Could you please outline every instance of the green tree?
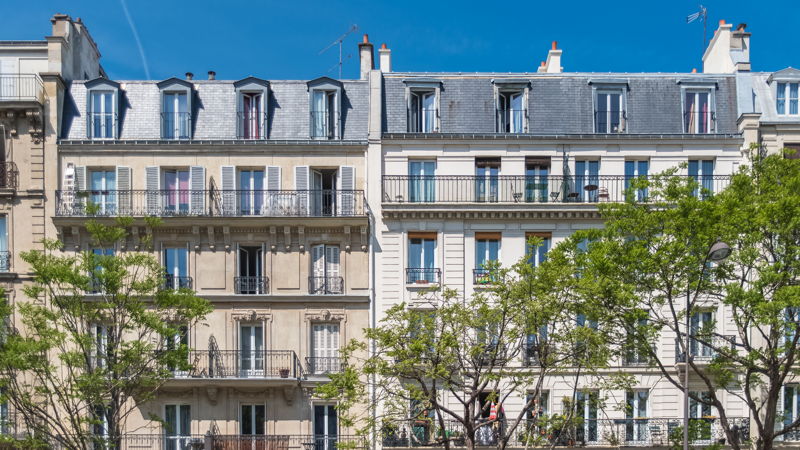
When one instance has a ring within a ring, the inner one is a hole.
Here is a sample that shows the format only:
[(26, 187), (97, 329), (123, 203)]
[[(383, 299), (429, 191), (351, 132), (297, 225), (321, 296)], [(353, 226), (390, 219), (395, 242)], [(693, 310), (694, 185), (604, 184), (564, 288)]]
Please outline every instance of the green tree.
[[(29, 447), (48, 441), (69, 449), (90, 449), (97, 443), (96, 431), (108, 435), (113, 445), (124, 429), (125, 420), (140, 405), (151, 399), (174, 370), (188, 370), (188, 349), (175, 338), (185, 329), (203, 319), (211, 310), (211, 304), (188, 289), (164, 289), (164, 268), (150, 252), (153, 236), (144, 236), (141, 251), (98, 255), (91, 251), (74, 254), (62, 252), (63, 243), (50, 240), (43, 242), (43, 249), (26, 252), (20, 256), (31, 266), (32, 282), (23, 288), (28, 301), (18, 301), (13, 308), (5, 302), (1, 311), (7, 319), (14, 315), (18, 328), (10, 330), (0, 348), (0, 375), (4, 397), (25, 425)], [(90, 220), (85, 225), (91, 237), (93, 248), (111, 248), (128, 237), (126, 229), (132, 224), (130, 218), (120, 218), (113, 226)], [(150, 228), (158, 227), (158, 222), (154, 219), (148, 222)]]
[[(593, 302), (574, 302), (572, 292), (580, 280), (564, 255), (557, 255), (536, 267), (523, 260), (511, 268), (489, 267), (492, 282), (469, 299), (452, 289), (436, 288), (422, 294), (411, 304), (402, 303), (388, 308), (378, 326), (365, 331), (369, 342), (351, 342), (345, 352), (347, 367), (343, 373), (331, 375), (331, 382), (317, 389), (317, 396), (338, 401), (339, 416), (351, 424), (363, 424), (358, 433), (365, 438), (372, 433), (386, 445), (442, 445), (445, 449), (463, 445), (469, 449), (488, 444), (502, 449), (511, 443), (530, 445), (553, 445), (574, 439), (574, 426), (580, 422), (572, 407), (556, 420), (546, 420), (537, 413), (537, 403), (546, 376), (574, 371), (576, 391), (579, 378), (606, 366), (613, 353), (606, 327), (576, 326), (576, 318), (581, 313), (603, 324), (606, 312), (595, 308)], [(526, 399), (522, 409), (512, 415), (502, 407), (510, 396)], [(354, 357), (369, 347), (371, 355), (364, 360)], [(360, 404), (378, 407), (374, 413)]]
[[(707, 395), (691, 394), (692, 400), (715, 409), (727, 443), (736, 449), (744, 447), (750, 420), (735, 420), (719, 393), (723, 392), (744, 402), (754, 425), (752, 443), (756, 449), (772, 449), (776, 438), (797, 432), (800, 417), (782, 414), (781, 391), (798, 373), (798, 329), (800, 305), (800, 160), (774, 155), (753, 162), (733, 176), (727, 189), (713, 194), (690, 177), (675, 176), (677, 168), (648, 180), (635, 180), (629, 193), (647, 189), (647, 202), (639, 202), (639, 195), (630, 195), (625, 203), (600, 205), (606, 224), (602, 231), (582, 232), (574, 239), (593, 238), (588, 250), (570, 263), (582, 266), (583, 280), (576, 292), (580, 297), (613, 305), (619, 313), (611, 317), (626, 337), (627, 347), (646, 356), (676, 388), (683, 389), (683, 377), (676, 367), (688, 362), (692, 375), (692, 392), (707, 391)], [(712, 264), (708, 250), (717, 242), (727, 243), (733, 251), (726, 260)], [(657, 351), (656, 342), (665, 343), (665, 337), (675, 338), (678, 360), (666, 357), (670, 352)], [(687, 300), (691, 317), (688, 331), (692, 343), (686, 349)], [(701, 312), (715, 310), (720, 305), (723, 316)], [(724, 316), (725, 326), (718, 324)]]

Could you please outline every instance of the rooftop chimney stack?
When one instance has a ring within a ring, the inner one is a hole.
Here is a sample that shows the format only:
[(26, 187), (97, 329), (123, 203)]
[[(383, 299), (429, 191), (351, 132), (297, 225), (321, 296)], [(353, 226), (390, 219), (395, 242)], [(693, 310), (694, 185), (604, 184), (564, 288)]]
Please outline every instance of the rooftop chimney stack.
[(741, 24), (737, 27), (736, 31), (732, 31), (732, 25), (725, 22), (725, 20), (719, 20), (719, 26), (709, 44), (703, 55), (703, 73), (735, 73), (741, 71), (750, 71), (750, 34), (746, 30), (746, 24)]
[(384, 42), (379, 49), (379, 56), (380, 72), (388, 73), (392, 71), (391, 62), (391, 50), (387, 47)]
[(208, 72), (208, 80), (215, 80), (216, 78), (216, 72), (211, 70), (209, 71)]
[(562, 73), (563, 69), (561, 66), (561, 62), (562, 50), (557, 48), (557, 41), (552, 41), (551, 49), (548, 54), (546, 61), (538, 69), (538, 73)]
[(185, 75), (186, 80), (187, 80), (191, 81), (193, 78), (193, 73), (191, 72), (186, 72)]
[(357, 44), (359, 48), (360, 68), (360, 80), (366, 80), (370, 71), (374, 69), (374, 54), (373, 45), (369, 41), (368, 34), (364, 34), (362, 43)]

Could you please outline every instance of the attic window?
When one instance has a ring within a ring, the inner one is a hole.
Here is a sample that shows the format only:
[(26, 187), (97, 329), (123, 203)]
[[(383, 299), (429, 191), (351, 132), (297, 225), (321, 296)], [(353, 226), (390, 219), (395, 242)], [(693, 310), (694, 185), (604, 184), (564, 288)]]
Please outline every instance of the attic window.
[(87, 96), (87, 137), (90, 139), (115, 139), (118, 135), (118, 102), (119, 84), (113, 81), (104, 78), (100, 78), (86, 82)]
[(798, 101), (800, 88), (800, 83), (796, 82), (777, 82), (776, 101), (777, 114), (784, 115), (799, 115)]
[(344, 90), (341, 82), (327, 77), (322, 77), (308, 82), (310, 120), (309, 125), (309, 134), (312, 139), (330, 140), (342, 138), (342, 98)]
[(408, 85), (406, 89), (407, 107), (407, 116), (408, 132), (415, 133), (429, 133), (438, 132), (440, 128), (439, 117), (439, 107), (441, 86), (441, 82), (437, 80), (427, 79), (411, 79), (403, 81)]

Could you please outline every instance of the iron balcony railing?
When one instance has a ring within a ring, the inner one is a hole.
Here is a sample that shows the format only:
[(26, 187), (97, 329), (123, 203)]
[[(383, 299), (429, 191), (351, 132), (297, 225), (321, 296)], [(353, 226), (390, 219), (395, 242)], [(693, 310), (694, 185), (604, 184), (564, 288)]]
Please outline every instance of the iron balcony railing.
[(245, 112), (239, 111), (237, 114), (237, 139), (250, 139), (254, 140), (267, 139), (267, 134), (266, 130), (267, 124), (267, 116), (265, 112), (259, 113)]
[(436, 121), (438, 112), (436, 108), (422, 108), (418, 110), (409, 109), (407, 113), (408, 128), (408, 132), (413, 133), (431, 133), (436, 132)]
[(9, 272), (11, 267), (11, 255), (10, 251), (0, 251), (0, 272)]
[(343, 363), (340, 357), (306, 357), (306, 371), (310, 374), (319, 374), (338, 373), (342, 371), (343, 367)]
[(35, 74), (0, 74), (0, 102), (25, 101), (42, 102), (44, 93), (42, 80)]
[(235, 294), (248, 295), (264, 295), (269, 293), (269, 281), (268, 277), (250, 276), (239, 276), (234, 278), (234, 286)]
[(335, 450), (342, 448), (361, 450), (369, 448), (369, 444), (364, 438), (348, 435), (226, 435), (215, 435), (211, 434), (206, 437), (209, 449), (264, 450)]
[[(383, 202), (388, 204), (443, 203), (481, 203), (536, 204), (619, 202), (625, 201), (628, 194), (640, 201), (648, 201), (648, 193), (646, 189), (640, 189), (633, 192), (628, 192), (631, 182), (641, 177), (618, 175), (597, 175), (575, 176), (552, 175), (544, 176), (521, 176), (429, 175), (385, 175), (383, 179)], [(700, 175), (692, 176), (700, 185), (704, 195), (721, 191), (730, 183), (730, 175)]]
[(525, 109), (498, 109), (498, 118), (497, 131), (500, 133), (524, 133)]
[[(480, 446), (497, 446), (502, 436), (509, 436), (508, 444), (515, 447), (560, 446), (602, 446), (615, 447), (621, 445), (627, 446), (648, 447), (669, 445), (671, 435), (682, 427), (682, 418), (656, 418), (640, 417), (613, 419), (576, 418), (572, 423), (556, 426), (544, 416), (542, 421), (533, 418), (523, 422), (509, 435), (509, 423), (503, 420), (491, 422), (488, 418), (476, 422), (475, 445)], [(454, 420), (443, 420), (444, 426), (438, 419), (431, 417), (421, 417), (413, 419), (385, 422), (381, 431), (383, 448), (431, 447), (440, 446), (446, 439), (452, 447), (458, 448), (466, 446), (465, 429), (462, 423)], [(690, 419), (698, 431), (691, 444), (704, 445), (718, 443), (727, 439), (719, 419), (714, 417)], [(741, 417), (729, 418), (739, 444), (749, 441), (749, 419)]]
[(17, 174), (18, 173), (16, 164), (14, 162), (6, 161), (2, 161), (0, 164), (0, 189), (10, 189), (14, 190), (18, 187), (18, 183)]
[(180, 139), (182, 140), (191, 139), (191, 113), (187, 112), (161, 112), (161, 135), (163, 139)]
[(337, 276), (309, 276), (309, 294), (316, 295), (325, 295), (344, 294), (344, 281), (343, 277)]
[(193, 281), (192, 277), (188, 276), (179, 276), (167, 274), (164, 278), (164, 282), (162, 286), (163, 290), (168, 290), (184, 288), (191, 289), (193, 288)]
[[(166, 450), (180, 450), (203, 449), (206, 436), (199, 434), (177, 434), (165, 432), (160, 434), (125, 434), (120, 436), (98, 435), (92, 435), (88, 434), (82, 437), (83, 442), (89, 444), (86, 448), (91, 448), (97, 450), (138, 450), (143, 449)], [(63, 441), (48, 442), (48, 448), (55, 450), (65, 450), (72, 447), (66, 445), (67, 440), (65, 437)], [(77, 436), (70, 436), (69, 442), (75, 442)]]
[(498, 280), (498, 274), (497, 270), (481, 268), (479, 269), (473, 269), (473, 285), (490, 285), (496, 283)]
[(425, 285), (430, 284), (441, 284), (441, 270), (437, 268), (406, 268), (406, 283), (409, 284)]
[(205, 351), (193, 350), (189, 351), (188, 360), (191, 369), (187, 371), (178, 371), (170, 369), (173, 373), (173, 378), (190, 378), (213, 379), (238, 378), (299, 378), (303, 376), (303, 371), (299, 359), (293, 350), (255, 350), (209, 350)]
[(116, 135), (117, 115), (114, 113), (110, 113), (90, 112), (87, 117), (87, 125), (88, 137), (91, 139), (113, 139)]
[(336, 124), (336, 120), (329, 111), (325, 110), (321, 111), (310, 111), (311, 128), (310, 137), (317, 139), (336, 139), (336, 132), (335, 128)]
[[(716, 335), (714, 336), (699, 336), (696, 338), (690, 335), (689, 342), (689, 352), (693, 361), (704, 362), (710, 361), (718, 356), (716, 349), (721, 349), (726, 348), (731, 352), (735, 352), (736, 342), (736, 335)], [(681, 363), (686, 362), (684, 350), (686, 337), (682, 332), (681, 336), (675, 339), (675, 348), (676, 362)]]
[(595, 132), (600, 134), (619, 133), (624, 133), (626, 129), (627, 116), (625, 111), (613, 110), (607, 111), (595, 111)]
[(713, 133), (715, 128), (714, 126), (716, 119), (715, 113), (711, 111), (686, 111), (684, 114), (684, 132), (690, 134), (704, 134)]
[(130, 216), (135, 217), (154, 216), (163, 217), (196, 216), (246, 217), (250, 216), (271, 217), (353, 217), (366, 215), (364, 191), (360, 190), (77, 190), (56, 191), (56, 216), (65, 217), (109, 216)]

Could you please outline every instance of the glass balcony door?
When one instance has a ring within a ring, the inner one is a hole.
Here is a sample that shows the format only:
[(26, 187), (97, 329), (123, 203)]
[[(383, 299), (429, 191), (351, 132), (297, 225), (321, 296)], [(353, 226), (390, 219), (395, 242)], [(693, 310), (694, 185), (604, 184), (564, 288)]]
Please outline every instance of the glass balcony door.
[(525, 202), (547, 202), (549, 193), (548, 176), (550, 167), (548, 165), (540, 164), (528, 164), (526, 167), (525, 190)]
[(582, 424), (578, 426), (577, 435), (577, 440), (587, 442), (596, 442), (598, 439), (598, 393), (594, 391), (589, 392), (578, 392), (576, 399), (577, 416), (583, 418)]
[(189, 131), (189, 119), (188, 102), (186, 93), (174, 92), (172, 93), (163, 93), (163, 127), (165, 139), (188, 139), (190, 134)]
[[(266, 417), (264, 404), (241, 404), (240, 430), (240, 434), (244, 436), (261, 436), (265, 435), (265, 423)], [(259, 446), (255, 446), (252, 448), (264, 448)]]
[(116, 170), (92, 170), (90, 174), (91, 191), (90, 202), (99, 208), (98, 215), (114, 215), (117, 211), (117, 198), (116, 191), (117, 187), (116, 180)]
[[(713, 312), (709, 311), (701, 311), (692, 314), (691, 322), (690, 335), (695, 336), (706, 330), (713, 325)], [(714, 353), (712, 348), (693, 339), (690, 339), (690, 352), (691, 356), (700, 358), (709, 359), (713, 357)], [(703, 338), (710, 341), (710, 336)]]
[(165, 284), (168, 289), (177, 289), (183, 287), (190, 287), (188, 281), (189, 277), (188, 272), (188, 249), (185, 247), (169, 247), (164, 249), (164, 263), (166, 274), (166, 280)]
[(90, 138), (96, 138), (107, 139), (114, 138), (114, 108), (113, 103), (114, 93), (111, 91), (93, 91), (91, 94), (91, 102), (92, 110), (90, 113)]
[(435, 201), (435, 176), (436, 161), (409, 161), (409, 189), (408, 196), (409, 202), (431, 202)]
[(416, 237), (409, 238), (408, 263), (409, 270), (407, 283), (411, 284), (423, 281), (430, 283), (435, 283), (439, 282), (435, 269), (436, 249), (436, 240), (432, 238)]
[(191, 415), (190, 405), (181, 405), (169, 404), (165, 405), (164, 438), (164, 442), (165, 450), (183, 450), (189, 448)]
[[(638, 161), (629, 160), (625, 162), (625, 186), (626, 192), (629, 188), (632, 180), (640, 177), (647, 178), (649, 169), (649, 160), (636, 160)], [(636, 190), (636, 197), (638, 201), (644, 201), (647, 197), (647, 188)]]
[(579, 201), (597, 202), (599, 178), (599, 160), (580, 160), (575, 162), (575, 192)]
[(476, 159), (476, 202), (498, 202), (500, 161), (501, 160), (493, 158), (491, 159)]
[(239, 210), (241, 215), (261, 215), (264, 207), (265, 193), (264, 182), (265, 178), (263, 170), (239, 170)]
[(242, 378), (253, 377), (264, 377), (264, 358), (265, 354), (264, 349), (264, 340), (263, 325), (259, 324), (242, 324), (240, 327), (240, 344), (241, 358), (240, 365)]
[(648, 401), (649, 395), (648, 391), (630, 391), (626, 393), (626, 441), (643, 441), (647, 440), (648, 426)]
[(334, 405), (314, 405), (314, 450), (334, 450), (337, 448), (338, 433), (338, 419), (336, 410)]
[(262, 93), (243, 93), (242, 96), (242, 138), (247, 139), (263, 139), (262, 120), (263, 115), (262, 110)]
[(188, 214), (190, 205), (189, 201), (190, 197), (190, 170), (165, 170), (163, 173), (163, 183), (162, 200), (165, 212), (176, 214)]

